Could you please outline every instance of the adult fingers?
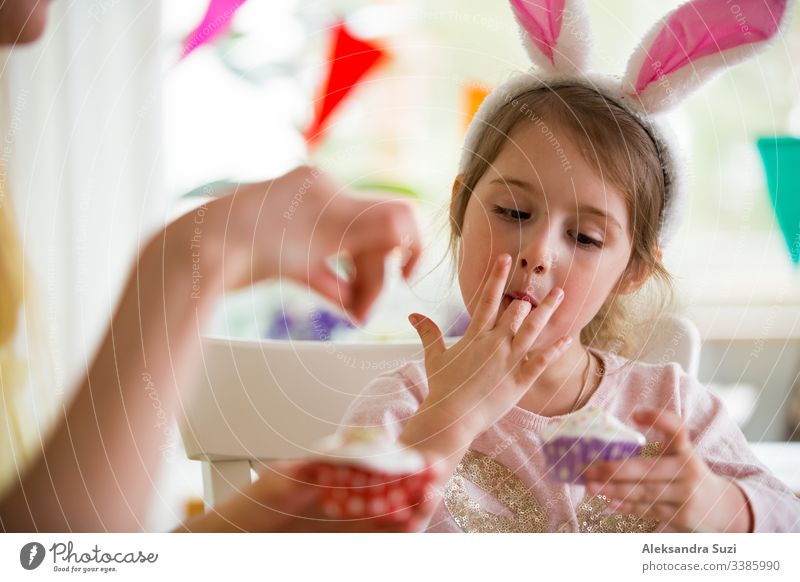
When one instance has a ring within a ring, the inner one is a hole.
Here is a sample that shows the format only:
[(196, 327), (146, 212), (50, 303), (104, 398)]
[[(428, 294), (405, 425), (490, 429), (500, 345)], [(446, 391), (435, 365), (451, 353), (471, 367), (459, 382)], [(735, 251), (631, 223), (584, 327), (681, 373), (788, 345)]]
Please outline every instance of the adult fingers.
[(398, 219), (401, 223), (400, 229), (403, 234), (400, 242), (400, 246), (402, 259), (402, 274), (405, 279), (409, 279), (413, 273), (422, 255), (422, 237), (419, 229), (419, 225), (411, 208), (406, 205), (402, 205), (405, 211), (398, 210), (397, 214)]
[(512, 346), (517, 353), (524, 353), (528, 352), (535, 341), (538, 337), (557, 308), (563, 300), (564, 294), (560, 288), (553, 288), (542, 303), (535, 309), (530, 312), (520, 328), (513, 341)]
[(305, 516), (289, 518), (286, 527), (281, 531), (303, 533), (318, 533), (333, 532), (344, 533), (348, 532), (377, 533), (401, 533), (407, 530), (407, 525), (404, 521), (391, 522), (382, 517), (343, 518), (333, 517), (321, 505)]
[(408, 246), (403, 245), (403, 259), (402, 274), (405, 279), (409, 279), (413, 273), (422, 255), (422, 246), (419, 239), (413, 239), (409, 241)]
[(311, 268), (308, 274), (308, 286), (317, 293), (343, 309), (350, 309), (352, 302), (353, 287), (350, 282), (339, 277), (324, 263), (314, 268)]
[(355, 255), (363, 251), (382, 251), (386, 256), (396, 249), (400, 250), (402, 257), (402, 273), (405, 279), (410, 277), (421, 256), (422, 250), (422, 238), (415, 214), (411, 206), (405, 202), (394, 200), (367, 199), (357, 201), (349, 211), (348, 217), (352, 222), (352, 226), (348, 229), (341, 246)]
[(278, 532), (293, 529), (304, 523), (305, 528), (318, 512), (314, 510), (319, 504), (322, 488), (312, 484), (305, 478), (305, 466), (302, 464), (279, 462), (266, 465), (259, 470), (259, 479), (250, 486), (234, 495), (221, 506), (218, 515), (230, 529), (244, 531)]
[(423, 345), (425, 355), (426, 367), (430, 371), (430, 363), (432, 358), (446, 350), (444, 339), (440, 329), (434, 322), (425, 316), (414, 313), (409, 316), (409, 320), (417, 332)]
[(352, 282), (352, 298), (350, 310), (356, 319), (363, 322), (370, 308), (379, 295), (383, 287), (385, 266), (385, 253), (381, 251), (374, 251), (360, 254), (353, 257), (353, 263), (355, 270)]
[(497, 319), (497, 315), (502, 299), (509, 273), (511, 262), (511, 257), (504, 253), (498, 257), (482, 290), (473, 316), (467, 331), (469, 335), (493, 328)]
[(412, 499), (406, 508), (401, 508), (401, 512), (390, 515), (383, 516), (391, 522), (400, 522), (401, 530), (407, 532), (421, 531), (426, 528), (435, 510), (441, 502), (441, 494), (437, 489), (437, 485), (444, 476), (441, 469), (442, 459), (426, 455), (426, 468), (414, 476), (420, 489), (412, 495)]

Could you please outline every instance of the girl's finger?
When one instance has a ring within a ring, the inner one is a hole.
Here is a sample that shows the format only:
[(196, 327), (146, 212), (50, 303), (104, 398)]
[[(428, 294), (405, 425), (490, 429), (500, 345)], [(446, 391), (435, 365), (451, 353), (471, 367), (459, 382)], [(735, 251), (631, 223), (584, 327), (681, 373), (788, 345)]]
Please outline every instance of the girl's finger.
[(649, 409), (641, 409), (634, 413), (633, 419), (637, 424), (647, 427), (651, 427), (661, 432), (664, 438), (665, 446), (662, 453), (664, 455), (676, 455), (688, 452), (692, 450), (692, 442), (688, 431), (682, 421), (680, 417), (671, 412), (665, 410)]
[(616, 513), (629, 514), (646, 519), (653, 519), (659, 521), (660, 526), (670, 523), (675, 518), (677, 511), (677, 507), (671, 504), (642, 502), (611, 500), (610, 505), (610, 509)]
[(417, 332), (423, 345), (426, 366), (429, 371), (432, 371), (431, 363), (430, 359), (439, 354), (446, 351), (446, 347), (441, 330), (434, 322), (425, 316), (420, 314), (413, 313), (409, 316), (409, 320)]
[(604, 495), (610, 498), (630, 502), (655, 503), (667, 503), (678, 505), (686, 498), (686, 492), (684, 488), (676, 485), (674, 481), (648, 481), (613, 482), (604, 484), (592, 483), (587, 483), (587, 491), (592, 495)]
[(682, 457), (662, 457), (648, 458), (635, 457), (619, 461), (597, 461), (593, 463), (584, 471), (583, 476), (586, 481), (604, 482), (609, 481), (638, 481), (646, 479), (651, 480), (672, 480), (682, 472), (686, 464), (686, 460)]
[(572, 342), (572, 338), (568, 337), (564, 337), (553, 344), (535, 352), (527, 354), (521, 365), (521, 371), (527, 382), (532, 382), (536, 380), (543, 371), (563, 354)]
[(499, 308), (502, 300), (511, 263), (511, 257), (507, 254), (500, 254), (482, 290), (475, 313), (467, 330), (467, 334), (476, 334), (482, 331), (492, 329), (495, 325)]
[(526, 317), (531, 312), (531, 305), (528, 301), (514, 300), (508, 307), (502, 315), (496, 325), (495, 329), (502, 329), (511, 335), (515, 335), (518, 331)]
[(553, 288), (542, 303), (535, 309), (530, 312), (517, 333), (512, 344), (515, 351), (519, 353), (527, 353), (563, 299), (563, 291), (559, 288)]

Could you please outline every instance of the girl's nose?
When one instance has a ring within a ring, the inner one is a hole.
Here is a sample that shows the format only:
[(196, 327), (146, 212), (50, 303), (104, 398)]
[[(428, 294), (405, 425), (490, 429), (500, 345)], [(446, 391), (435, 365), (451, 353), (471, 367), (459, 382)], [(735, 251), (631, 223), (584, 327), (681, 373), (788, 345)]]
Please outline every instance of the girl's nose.
[[(543, 274), (548, 268), (541, 262), (532, 269), (535, 274)], [(520, 259), (520, 264), (523, 269), (527, 269), (529, 264), (528, 260), (524, 257)]]
[(536, 275), (544, 275), (550, 271), (555, 262), (556, 248), (554, 247), (556, 234), (548, 221), (541, 220), (527, 228), (519, 248), (518, 265), (523, 271), (531, 271)]

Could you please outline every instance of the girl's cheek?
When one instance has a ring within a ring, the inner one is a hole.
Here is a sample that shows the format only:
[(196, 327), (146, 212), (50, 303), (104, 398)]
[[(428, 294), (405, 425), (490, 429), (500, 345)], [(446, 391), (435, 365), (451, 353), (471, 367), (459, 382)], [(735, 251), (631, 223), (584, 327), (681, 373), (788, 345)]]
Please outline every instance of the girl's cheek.
[(482, 276), (485, 270), (470, 262), (463, 262), (459, 270), (458, 281), (462, 297), (468, 312), (472, 316), (478, 300), (478, 296), (482, 285)]

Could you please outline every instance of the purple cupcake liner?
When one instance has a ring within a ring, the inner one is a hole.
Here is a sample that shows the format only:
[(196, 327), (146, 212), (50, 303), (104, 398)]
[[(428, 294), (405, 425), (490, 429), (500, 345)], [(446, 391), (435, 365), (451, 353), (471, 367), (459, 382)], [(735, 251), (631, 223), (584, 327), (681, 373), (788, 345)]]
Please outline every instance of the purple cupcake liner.
[(583, 483), (582, 473), (589, 464), (597, 460), (610, 461), (625, 459), (639, 454), (643, 447), (636, 442), (610, 441), (589, 437), (561, 437), (544, 443), (543, 447), (548, 467), (547, 476), (552, 480), (564, 483), (579, 484)]

